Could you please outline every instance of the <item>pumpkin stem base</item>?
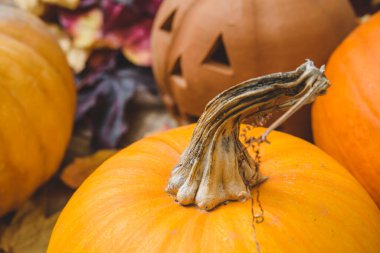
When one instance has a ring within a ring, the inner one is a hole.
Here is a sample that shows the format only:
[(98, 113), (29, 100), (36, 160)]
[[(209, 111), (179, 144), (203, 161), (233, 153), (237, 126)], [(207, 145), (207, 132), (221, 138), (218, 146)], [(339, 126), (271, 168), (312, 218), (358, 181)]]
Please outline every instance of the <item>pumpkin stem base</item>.
[(220, 204), (230, 200), (244, 201), (252, 196), (249, 191), (252, 187), (261, 183), (266, 179), (259, 171), (259, 167), (248, 153), (245, 147), (239, 140), (239, 131), (240, 123), (250, 120), (255, 126), (260, 125), (274, 112), (287, 111), (271, 125), (264, 134), (257, 139), (253, 139), (253, 143), (259, 143), (267, 142), (266, 138), (270, 132), (282, 123), (303, 105), (312, 102), (317, 95), (323, 95), (329, 84), (322, 71), (315, 67), (311, 61), (307, 61), (296, 70), (291, 72), (274, 74), (249, 80), (233, 87), (215, 97), (206, 107), (205, 111), (200, 118), (192, 136), (189, 146), (182, 155), (179, 163), (173, 170), (165, 191), (175, 196), (177, 201), (183, 205), (195, 204), (202, 210), (211, 210)]
[(178, 165), (173, 171), (168, 185), (166, 191), (176, 196), (176, 200), (183, 205), (196, 204), (201, 210), (210, 210), (222, 203), (229, 200), (245, 201), (251, 197), (249, 189), (263, 182), (267, 178), (262, 176), (258, 170), (258, 166), (248, 153), (246, 149), (239, 140), (238, 135), (238, 128), (231, 123), (225, 125), (223, 131), (217, 132), (211, 142), (204, 151), (204, 156), (199, 160), (195, 161), (187, 166)]

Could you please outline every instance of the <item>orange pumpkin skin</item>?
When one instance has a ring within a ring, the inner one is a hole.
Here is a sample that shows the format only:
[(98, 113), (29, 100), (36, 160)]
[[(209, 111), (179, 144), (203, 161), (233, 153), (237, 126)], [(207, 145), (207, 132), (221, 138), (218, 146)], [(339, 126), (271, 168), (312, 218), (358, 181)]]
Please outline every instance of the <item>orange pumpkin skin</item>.
[[(146, 138), (121, 151), (103, 164), (82, 184), (62, 212), (54, 229), (48, 249), (48, 253), (73, 253), (170, 252), (257, 252), (251, 222), (250, 201), (242, 202), (231, 202), (210, 212), (201, 211), (193, 207), (180, 206), (164, 190), (172, 168), (176, 165), (182, 152), (188, 144), (194, 127), (187, 126)], [(262, 146), (262, 173), (270, 177), (260, 188), (260, 199), (265, 211), (263, 223), (255, 224), (261, 252), (380, 252), (380, 214), (375, 204), (368, 194), (348, 172), (330, 157), (316, 147), (302, 140), (280, 132), (274, 132), (268, 137), (272, 144)], [(253, 136), (258, 136), (264, 129), (256, 129)], [(254, 212), (259, 213), (258, 207)]]
[(17, 207), (54, 173), (62, 159), (71, 132), (75, 107), (75, 88), (72, 75), (64, 56), (54, 38), (48, 32), (48, 28), (34, 16), (15, 8), (0, 6), (0, 160), (0, 216)]
[(332, 85), (327, 95), (317, 99), (314, 106), (312, 115), (313, 123), (313, 131), (316, 144), (344, 165), (362, 184), (374, 199), (378, 206), (380, 206), (380, 111), (379, 103), (380, 93), (380, 11), (368, 21), (356, 29), (337, 49), (332, 56), (327, 66), (326, 74)]

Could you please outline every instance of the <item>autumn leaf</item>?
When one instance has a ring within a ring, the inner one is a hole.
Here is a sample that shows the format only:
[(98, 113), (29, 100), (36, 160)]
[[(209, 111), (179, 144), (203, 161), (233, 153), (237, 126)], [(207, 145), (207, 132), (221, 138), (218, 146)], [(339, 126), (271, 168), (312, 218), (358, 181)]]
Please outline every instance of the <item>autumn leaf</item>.
[[(83, 77), (78, 87), (78, 102), (76, 118), (77, 123), (84, 122), (90, 122), (93, 130), (93, 140), (92, 144), (95, 149), (103, 148), (115, 148), (119, 146), (120, 139), (129, 129), (125, 116), (125, 112), (129, 105), (129, 103), (135, 96), (138, 88), (143, 88), (155, 93), (154, 79), (149, 69), (133, 67), (129, 67), (118, 69), (114, 68), (114, 58), (111, 57), (108, 63), (97, 64), (103, 67), (99, 70), (92, 70), (88, 76)], [(91, 65), (95, 60), (94, 55), (87, 65)], [(109, 66), (105, 70), (103, 66)], [(95, 63), (93, 68), (97, 68)], [(96, 60), (97, 62), (104, 60)]]
[(152, 72), (149, 67), (152, 61), (150, 49), (150, 37), (153, 21), (162, 0), (65, 0), (61, 1), (55, 0), (15, 0), (35, 10), (41, 3), (47, 11), (40, 15), (42, 19), (49, 23), (50, 30), (55, 36), (66, 55), (67, 60), (76, 75), (78, 98), (75, 126), (82, 125), (88, 126), (91, 130), (91, 146), (92, 150), (121, 147), (121, 140), (130, 129), (130, 115), (126, 113), (134, 99), (139, 88), (144, 88), (157, 95), (157, 93)]
[(83, 124), (79, 125), (80, 124), (76, 125), (72, 134), (71, 139), (67, 148), (63, 164), (64, 167), (70, 163), (77, 157), (82, 157), (87, 156), (93, 153), (94, 151), (91, 146), (92, 132), (92, 131), (88, 125)]
[(60, 18), (60, 22), (63, 27), (73, 39), (73, 46), (80, 48), (90, 48), (101, 36), (101, 29), (103, 22), (103, 14), (101, 10), (97, 8), (95, 8), (88, 11), (79, 14), (66, 11), (62, 11)]
[(0, 238), (2, 238), (2, 236), (5, 230), (6, 230), (6, 226), (4, 224), (0, 223)]
[(150, 32), (152, 25), (152, 20), (146, 20), (134, 26), (129, 29), (129, 34), (125, 36), (123, 43), (122, 50), (124, 56), (135, 65), (144, 66), (150, 66), (152, 61), (151, 57), (150, 48)]
[(66, 58), (70, 66), (75, 73), (79, 73), (84, 70), (85, 66), (86, 66), (86, 62), (89, 56), (89, 50), (84, 48), (76, 47), (70, 37), (57, 26), (59, 25), (53, 24), (48, 24), (49, 30), (55, 37), (57, 40), (61, 48), (65, 53), (66, 54)]
[(45, 9), (45, 5), (39, 0), (13, 0), (17, 7), (18, 6), (20, 8), (32, 13), (36, 15), (40, 15), (44, 13)]
[(44, 206), (35, 202), (29, 201), (18, 211), (12, 220), (10, 225), (6, 228), (0, 240), (0, 252), (11, 253), (41, 253), (46, 251), (51, 233), (60, 213), (56, 213), (47, 218), (45, 215)]
[(62, 181), (68, 186), (74, 189), (78, 188), (85, 179), (98, 167), (107, 159), (111, 156), (116, 153), (116, 150), (100, 150), (92, 155), (84, 157), (76, 158), (72, 163), (65, 167), (61, 175)]
[(80, 2), (80, 0), (41, 0), (41, 2), (43, 2), (47, 4), (50, 4), (59, 6), (70, 9), (75, 9), (79, 6)]
[(132, 63), (139, 66), (151, 66), (150, 38), (151, 30), (154, 16), (162, 0), (118, 1), (104, 0), (106, 1), (102, 1), (101, 7), (104, 13), (104, 20), (102, 44), (114, 48), (120, 48), (124, 56)]

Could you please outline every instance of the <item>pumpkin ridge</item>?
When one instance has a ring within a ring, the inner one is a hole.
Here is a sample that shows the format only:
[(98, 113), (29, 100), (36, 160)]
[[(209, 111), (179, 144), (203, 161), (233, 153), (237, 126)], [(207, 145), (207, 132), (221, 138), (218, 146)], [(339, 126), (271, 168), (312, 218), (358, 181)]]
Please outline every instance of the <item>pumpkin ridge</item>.
[[(33, 16), (28, 13), (21, 11), (16, 8), (12, 8), (12, 12), (18, 13), (17, 19), (13, 18), (16, 16), (10, 16), (7, 12), (10, 8), (0, 4), (0, 26), (3, 21), (4, 16), (8, 22), (16, 22), (14, 21), (20, 22), (20, 21), (28, 27), (28, 28), (41, 34), (40, 29), (45, 29), (44, 24)], [(68, 66), (66, 67), (60, 66), (55, 62), (50, 60), (52, 59), (42, 54), (40, 56), (44, 58), (44, 60), (48, 62), (48, 66), (52, 65), (55, 70), (60, 74), (61, 79), (65, 80), (65, 86), (68, 85), (68, 89), (72, 87), (73, 80), (72, 73)], [(5, 36), (17, 41), (22, 44), (26, 47), (30, 48), (30, 51), (38, 50), (27, 43), (23, 39), (16, 37), (16, 34), (11, 34), (6, 31), (0, 35)], [(61, 49), (59, 45), (56, 41), (56, 38), (49, 33), (47, 36), (53, 40), (57, 49)], [(58, 50), (57, 52), (64, 58), (63, 53)], [(5, 9), (5, 11), (1, 11), (1, 9)], [(32, 16), (33, 20), (29, 20)], [(75, 91), (71, 88), (71, 92)]]
[[(354, 85), (354, 89), (359, 91), (361, 91), (357, 93), (361, 96), (361, 102), (366, 104), (368, 109), (372, 112), (372, 114), (376, 115), (378, 117), (374, 117), (374, 121), (380, 119), (380, 110), (378, 111), (375, 109), (379, 108), (375, 106), (366, 99), (364, 99), (365, 97), (363, 94), (364, 90), (363, 89), (365, 88), (354, 84), (353, 81), (352, 81), (353, 75), (348, 76), (351, 81), (353, 87)], [(365, 42), (366, 46), (365, 46), (367, 50), (363, 50), (362, 54), (367, 55), (368, 55), (368, 50), (374, 51), (375, 50), (370, 50), (373, 48), (367, 39), (365, 39), (361, 37), (358, 38), (363, 41), (363, 45)], [(376, 54), (372, 54), (369, 56), (364, 58), (368, 61), (373, 61), (377, 64), (376, 65), (380, 66), (380, 58), (378, 58)], [(342, 64), (345, 69), (346, 67), (346, 71), (348, 67)], [(380, 33), (380, 28), (379, 31)]]
[[(139, 206), (144, 206), (148, 203), (152, 202), (152, 199), (141, 202), (142, 201), (138, 201), (134, 205), (130, 205), (122, 210), (117, 210), (115, 209), (110, 212), (98, 205), (94, 206), (88, 204), (88, 202), (84, 202), (85, 208), (91, 217), (94, 212), (98, 214), (97, 220), (98, 219), (102, 220), (97, 224), (102, 224), (95, 230), (93, 230), (85, 235), (90, 239), (95, 237), (98, 233), (98, 231), (102, 231), (103, 234), (106, 227), (107, 229), (107, 224), (112, 223), (111, 220), (116, 219), (124, 215), (120, 215), (127, 212), (132, 209), (138, 209)], [(74, 248), (68, 251), (72, 253), (79, 252), (83, 252), (82, 250), (86, 248), (92, 248), (92, 245), (81, 245), (77, 244), (78, 248)], [(71, 233), (74, 233), (78, 228), (76, 224), (74, 225), (70, 226), (64, 230), (66, 230)], [(167, 209), (172, 206), (170, 202), (164, 203), (159, 205), (161, 209)], [(131, 237), (123, 237), (123, 241), (131, 241)], [(131, 226), (131, 224), (122, 223), (122, 226), (127, 227)], [(160, 201), (161, 204), (161, 198), (155, 198), (154, 201)], [(103, 217), (105, 217), (107, 221), (106, 224), (103, 220)], [(148, 220), (145, 220), (144, 225), (148, 224)], [(140, 227), (140, 233), (142, 233), (143, 227)], [(86, 197), (83, 196), (78, 196), (81, 199)], [(132, 234), (133, 237), (137, 237), (136, 234)], [(67, 209), (70, 205), (70, 201), (67, 206)], [(77, 217), (78, 220), (81, 220), (81, 217)], [(121, 201), (124, 198), (119, 197)], [(103, 203), (112, 204), (112, 203), (103, 202)], [(94, 222), (95, 219), (90, 221)], [(58, 219), (57, 224), (60, 222)], [(63, 242), (63, 248), (65, 243)], [(87, 250), (84, 252), (88, 252)]]
[[(19, 99), (18, 97), (17, 97), (5, 87), (2, 86), (4, 89), (14, 101), (16, 101), (19, 106), (21, 110), (29, 119), (30, 125), (34, 127), (33, 128), (35, 133), (41, 133), (41, 130), (34, 124), (34, 120), (31, 119), (27, 109), (25, 108), (23, 104)], [(47, 101), (51, 101), (48, 97), (48, 95), (51, 96), (54, 94), (47, 94), (42, 87), (38, 85), (34, 85), (36, 92), (40, 92), (41, 96)], [(41, 142), (40, 148), (41, 146), (41, 151), (43, 151), (44, 163), (48, 160), (44, 159), (47, 158), (45, 146), (47, 145), (45, 141), (42, 141), (42, 140), (39, 134), (38, 137), (40, 144)], [(58, 122), (63, 121), (65, 122), (61, 115), (55, 114), (53, 113), (54, 109), (53, 108), (50, 115), (54, 116)], [(63, 106), (57, 106), (59, 105), (53, 103), (51, 104), (55, 106), (55, 111), (57, 111)], [(9, 53), (10, 58), (14, 60), (15, 60), (14, 55), (10, 54)], [(4, 52), (6, 52), (1, 50), (3, 48), (0, 44), (0, 51)], [(28, 66), (24, 64), (23, 67), (28, 68), (30, 68)], [(45, 170), (48, 166), (44, 166)], [(55, 125), (57, 125), (58, 126), (59, 125), (55, 123)], [(46, 175), (44, 177), (46, 180)], [(0, 34), (0, 38), (2, 37)], [(69, 116), (68, 114), (67, 117)]]
[[(2, 86), (0, 86), (4, 91), (8, 93), (10, 98), (13, 100), (20, 110), (24, 115), (27, 120), (26, 120), (29, 124), (33, 130), (34, 135), (35, 135), (42, 154), (41, 157), (42, 164), (41, 164), (43, 169), (42, 171), (46, 172), (46, 168), (48, 167), (46, 163), (46, 158), (47, 156), (46, 151), (45, 144), (42, 140), (39, 134), (34, 134), (40, 132), (37, 128), (33, 123), (34, 121), (30, 117), (26, 110), (26, 109), (17, 97), (12, 94), (9, 90)], [(43, 178), (46, 178), (46, 173), (44, 173)]]
[[(148, 218), (145, 217), (144, 222), (134, 234), (132, 234), (128, 237), (123, 238), (123, 242), (121, 242), (121, 246), (125, 244), (129, 246), (127, 247), (130, 249), (132, 245), (130, 245), (131, 243), (132, 242), (143, 235), (145, 231), (149, 231), (148, 227), (154, 226), (154, 224), (162, 219), (162, 214), (159, 218), (159, 220), (157, 216), (152, 216)], [(165, 202), (158, 207), (161, 209), (154, 209), (155, 213), (160, 212), (166, 216), (178, 211), (172, 208), (172, 204), (168, 201), (163, 201)], [(160, 198), (154, 198), (156, 199), (152, 199), (137, 203), (134, 205), (130, 206), (129, 205), (127, 209), (123, 209), (123, 213), (128, 211), (129, 210), (140, 209), (137, 207), (142, 206), (146, 206), (146, 204), (156, 200), (156, 201), (162, 199)], [(119, 216), (115, 213), (114, 212), (111, 219), (108, 218), (107, 221), (111, 223), (112, 223), (112, 219), (118, 220), (117, 219), (121, 216)], [(124, 229), (130, 226), (134, 226), (133, 221), (131, 225), (131, 223), (127, 224), (123, 224)], [(107, 223), (103, 223), (103, 226), (107, 227)], [(136, 250), (137, 250), (139, 246), (135, 244)], [(136, 251), (139, 252), (145, 252), (143, 251)], [(94, 234), (96, 234), (96, 231), (94, 231)], [(143, 215), (143, 212), (142, 214), (139, 215)], [(163, 211), (166, 210), (166, 212)], [(101, 229), (101, 227), (98, 228)], [(88, 236), (91, 237), (91, 235)]]
[[(12, 192), (14, 195), (10, 201), (4, 203), (11, 203), (11, 205), (6, 205), (5, 209), (10, 209), (12, 210), (20, 205), (22, 201), (22, 196), (26, 193), (20, 189), (25, 185), (13, 184), (9, 184), (13, 187), (17, 187)], [(25, 168), (22, 168), (22, 172), (18, 167), (14, 165), (14, 161), (10, 159), (5, 159), (7, 160), (2, 160), (7, 167), (5, 169), (13, 171), (17, 171), (17, 173), (8, 173), (5, 175), (9, 175), (14, 178), (14, 183), (18, 181), (19, 175), (24, 173)], [(23, 113), (27, 116), (25, 110), (25, 108), (20, 105), (18, 100), (4, 87), (0, 84), (0, 89), (1, 89), (11, 96), (7, 96), (13, 101), (20, 106), (17, 107), (19, 112)], [(41, 138), (32, 131), (28, 131), (30, 136), (31, 136), (35, 139), (36, 145), (39, 145), (41, 149), (45, 151), (44, 147), (42, 145)], [(40, 166), (45, 164), (46, 160), (42, 157), (45, 157), (45, 154), (40, 157), (38, 155), (39, 160), (37, 162), (39, 167), (43, 168), (43, 171), (47, 166)], [(0, 138), (5, 145), (7, 140), (4, 139), (2, 131), (0, 131)], [(4, 158), (11, 156), (6, 154), (9, 153), (5, 147), (2, 151), (5, 155)], [(26, 120), (23, 120), (23, 125), (29, 125), (30, 119)], [(3, 207), (0, 210), (0, 215), (3, 215)], [(30, 192), (27, 196), (31, 196)], [(11, 178), (8, 180), (12, 180)]]
[[(76, 91), (73, 88), (73, 80), (68, 80), (67, 78), (63, 78), (61, 73), (60, 72), (54, 65), (50, 64), (50, 61), (44, 56), (40, 54), (35, 52), (32, 47), (25, 43), (21, 41), (16, 39), (13, 37), (6, 34), (0, 34), (0, 38), (4, 39), (6, 38), (11, 41), (12, 41), (12, 44), (17, 45), (20, 47), (24, 48), (29, 54), (31, 54), (39, 59), (38, 61), (45, 63), (45, 67), (49, 69), (53, 73), (57, 76), (56, 80), (64, 80), (62, 82), (66, 95), (67, 98), (71, 98), (70, 94), (71, 94)], [(9, 48), (4, 48), (5, 47), (2, 48), (9, 51), (10, 53)], [(72, 102), (68, 104), (72, 104), (74, 101), (72, 98)], [(74, 110), (74, 107), (72, 107), (72, 110)], [(40, 86), (37, 87), (41, 88)]]
[[(48, 86), (42, 86), (35, 83), (34, 87), (36, 91), (39, 90), (42, 97), (47, 101), (49, 101), (54, 108), (52, 111), (60, 111), (64, 112), (68, 110), (61, 110), (68, 107), (62, 102), (70, 97), (71, 98), (69, 89), (63, 89), (66, 94), (60, 93), (60, 96), (64, 96), (58, 100), (53, 100), (51, 99), (57, 91), (53, 90), (54, 86), (52, 84), (48, 84)], [(12, 52), (11, 50), (0, 45), (0, 52), (7, 54), (9, 58), (18, 63), (24, 69), (29, 70), (34, 68), (27, 65), (22, 62), (18, 61), (16, 56)], [(41, 63), (43, 65), (47, 65), (43, 63), (47, 63), (40, 55), (35, 53), (31, 51), (29, 52), (29, 48), (23, 47), (23, 44), (17, 44), (17, 45), (27, 49), (28, 53), (34, 56), (37, 61), (42, 60)], [(50, 73), (56, 78), (52, 78), (58, 80), (62, 80), (55, 69), (50, 67), (46, 67), (51, 71)], [(65, 115), (60, 114), (58, 118), (58, 122), (62, 121), (67, 122), (66, 118), (71, 118), (70, 112)], [(72, 102), (67, 104), (70, 106), (70, 110), (74, 115), (74, 106)], [(39, 81), (46, 79), (43, 75), (42, 75), (38, 75)], [(14, 41), (12, 45), (16, 45), (16, 41)], [(54, 85), (59, 87), (61, 85)], [(0, 33), (0, 39), (2, 36)], [(60, 82), (62, 84), (64, 83)]]
[[(148, 230), (153, 229), (157, 233), (161, 232), (162, 234), (165, 234), (157, 244), (162, 246), (157, 248), (166, 248), (166, 242), (170, 242), (171, 230), (177, 226), (175, 225), (186, 226), (183, 220), (187, 215), (186, 211), (180, 210), (174, 208), (170, 205), (168, 205), (169, 211), (152, 219), (155, 220), (144, 229)], [(139, 252), (147, 252), (146, 248), (151, 246), (142, 244), (139, 248)], [(149, 235), (153, 238), (157, 236), (153, 233)], [(164, 231), (159, 231), (162, 229), (169, 230), (165, 232), (167, 233), (162, 233)], [(145, 231), (142, 229), (141, 233), (143, 235)], [(166, 226), (168, 222), (170, 222), (170, 226)], [(137, 238), (140, 236), (136, 233)], [(176, 222), (172, 221), (176, 218)], [(147, 240), (152, 241), (148, 237)], [(189, 223), (192, 221), (188, 221)], [(166, 250), (163, 252), (167, 252)]]
[[(354, 79), (355, 75), (348, 75), (347, 78), (348, 83), (349, 81), (348, 87), (354, 91), (356, 95), (360, 98), (360, 104), (365, 104), (366, 106), (359, 107), (362, 109), (360, 110), (365, 110), (367, 111), (369, 115), (365, 114), (367, 116), (371, 115), (371, 122), (376, 122), (380, 123), (380, 115), (380, 111), (378, 112), (376, 111), (376, 107), (371, 103), (365, 99), (366, 95), (362, 93), (365, 92), (357, 86), (356, 83), (357, 83)], [(345, 71), (349, 71), (348, 67), (344, 64), (340, 64), (340, 65), (344, 70)], [(380, 66), (380, 61), (379, 64)]]
[[(339, 140), (339, 137), (335, 135), (330, 135), (328, 139), (332, 142), (330, 143), (334, 143), (335, 148), (339, 149), (341, 152), (341, 154), (345, 154), (345, 149), (342, 144)], [(319, 109), (324, 111), (324, 113), (329, 120), (328, 122), (332, 120), (331, 114), (329, 109), (327, 108), (325, 104), (321, 104), (317, 106), (319, 106), (323, 108), (324, 109)], [(316, 140), (317, 146), (318, 144), (318, 140), (319, 138), (316, 133), (314, 136)], [(314, 112), (313, 127), (314, 130), (315, 126), (315, 121), (316, 123), (315, 117), (316, 117)], [(334, 157), (340, 162), (342, 162), (340, 158)], [(315, 110), (316, 107), (314, 106), (313, 110)], [(315, 105), (318, 105), (316, 104), (320, 101), (317, 101)], [(326, 126), (322, 126), (320, 127), (324, 127)], [(327, 73), (328, 75), (328, 72)]]
[[(176, 213), (178, 213), (178, 211), (174, 209), (172, 209), (172, 207), (169, 203), (166, 205), (159, 206), (162, 208), (158, 210), (154, 209), (155, 213), (158, 211), (158, 213), (163, 212), (161, 215), (153, 216), (146, 220), (145, 221), (144, 227), (140, 227), (140, 230), (135, 233), (132, 238), (128, 237), (125, 238), (125, 244), (129, 244), (131, 240), (132, 241), (136, 241), (137, 240), (133, 238), (139, 238), (139, 237), (144, 235), (145, 231), (149, 231), (151, 227), (152, 228), (155, 229), (161, 224), (165, 222), (165, 219), (170, 219), (171, 214)], [(138, 245), (138, 251), (141, 252), (145, 252), (144, 248), (140, 248), (143, 247), (149, 247), (152, 245)], [(157, 236), (153, 232), (151, 235), (153, 237)], [(168, 210), (165, 213), (164, 210)], [(145, 203), (142, 205), (146, 205)], [(183, 216), (186, 214), (182, 214)]]
[(158, 136), (153, 136), (149, 137), (150, 139), (158, 141), (161, 143), (163, 144), (161, 145), (166, 145), (166, 146), (171, 148), (174, 152), (178, 153), (179, 157), (181, 155), (181, 151), (178, 147), (174, 147), (174, 146), (166, 142), (165, 139), (162, 138)]
[[(10, 184), (12, 188), (13, 189), (9, 190), (15, 193), (14, 199), (19, 200), (20, 198), (21, 191), (19, 191), (18, 186), (19, 185), (14, 184)], [(0, 153), (5, 155), (1, 156), (0, 155), (1, 161), (4, 161), (4, 165), (5, 164), (9, 164), (9, 159), (7, 159), (7, 153), (8, 153), (6, 149)], [(11, 209), (16, 208), (20, 203), (11, 203), (11, 205), (7, 204), (11, 201), (6, 202), (4, 201), (1, 202), (5, 203), (5, 206), (11, 206)], [(15, 173), (9, 173), (10, 176), (9, 181), (14, 182), (16, 182), (17, 176)], [(0, 130), (0, 146), (4, 146), (2, 147), (6, 146), (1, 144), (6, 143), (3, 136), (2, 132)], [(12, 171), (14, 167), (15, 166), (10, 166), (8, 165), (7, 168), (10, 168)], [(3, 211), (4, 210), (0, 209), (0, 216), (3, 215)], [(19, 202), (21, 201), (16, 201)]]
[(0, 174), (1, 193), (0, 216), (18, 207), (57, 169), (62, 158), (65, 147), (68, 143), (74, 116), (75, 89), (70, 70), (63, 53), (52, 35), (47, 32), (47, 27), (34, 16), (14, 7), (6, 7), (0, 5), (0, 113), (1, 137)]
[[(335, 181), (341, 184), (333, 186), (343, 190), (339, 192), (330, 192), (331, 187), (322, 184), (318, 184), (318, 181), (313, 181), (313, 185), (308, 185), (307, 182), (311, 178), (303, 178), (299, 176), (303, 174), (297, 171), (298, 188), (294, 189), (290, 192), (285, 192), (281, 189), (272, 189), (268, 192), (269, 183), (272, 185), (278, 182), (271, 181), (265, 184), (259, 189), (263, 193), (261, 201), (265, 211), (265, 222), (272, 222), (271, 215), (275, 218), (277, 226), (282, 225), (284, 226), (280, 226), (287, 229), (283, 233), (291, 232), (296, 239), (301, 241), (297, 242), (310, 246), (307, 252), (319, 252), (323, 251), (323, 248), (319, 248), (319, 239), (315, 236), (313, 241), (306, 239), (310, 236), (305, 236), (306, 231), (311, 229), (315, 226), (311, 220), (305, 220), (302, 222), (303, 226), (300, 229), (299, 226), (293, 224), (292, 217), (288, 217), (288, 207), (278, 210), (276, 204), (268, 203), (269, 192), (273, 194), (273, 190), (278, 191), (282, 199), (287, 199), (288, 205), (290, 204), (296, 205), (302, 202), (302, 207), (304, 211), (313, 210), (321, 210), (322, 216), (315, 216), (323, 221), (324, 216), (328, 216), (331, 211), (336, 215), (332, 218), (345, 230), (352, 232), (349, 234), (355, 234), (353, 229), (351, 230), (351, 226), (347, 225), (347, 220), (341, 215), (336, 214), (335, 210), (323, 209), (322, 205), (311, 198), (307, 199), (304, 194), (313, 193), (313, 197), (317, 193), (323, 196), (328, 196), (338, 201), (345, 198), (349, 193), (352, 198), (356, 198), (356, 195), (352, 195), (353, 191), (343, 182)], [(373, 202), (366, 195), (364, 189), (357, 194), (359, 198), (365, 196), (367, 197), (362, 200), (375, 208), (376, 208)], [(338, 210), (345, 213), (348, 209), (353, 215), (357, 213), (357, 209), (352, 206), (341, 206)], [(360, 185), (351, 176), (348, 178), (339, 174), (339, 178), (345, 179), (356, 187)], [(324, 178), (332, 178), (327, 174), (338, 175), (334, 173), (327, 172), (326, 176), (322, 175), (318, 175), (318, 180), (324, 184)], [(302, 194), (302, 189), (300, 187), (302, 184), (309, 188)], [(257, 231), (260, 231), (260, 224), (256, 224)], [(258, 239), (259, 243), (263, 240), (262, 238), (265, 234)], [(246, 224), (249, 222), (241, 222), (238, 224)], [(343, 191), (346, 187), (349, 191)], [(370, 223), (373, 221), (369, 219), (368, 222)], [(324, 236), (322, 233), (317, 236)], [(239, 216), (241, 220), (244, 217)], [(282, 179), (278, 179), (275, 181), (279, 181)], [(353, 241), (356, 237), (352, 237)], [(282, 172), (287, 175), (287, 172)], [(363, 251), (355, 251), (358, 252), (365, 252)], [(365, 214), (365, 210), (362, 210)], [(325, 231), (329, 233), (331, 231)]]
[[(26, 47), (24, 43), (18, 43), (17, 40), (14, 40), (10, 37), (1, 35), (0, 33), (0, 38), (4, 39), (4, 37), (6, 37), (10, 39), (14, 45), (17, 45), (23, 48), (30, 54), (36, 57), (35, 59), (40, 59), (36, 62), (40, 62), (56, 76), (57, 77), (53, 79), (61, 80), (60, 75), (56, 69), (48, 64), (49, 64), (43, 56), (32, 51), (30, 47)], [(46, 99), (48, 99), (48, 96), (52, 96), (51, 91), (51, 87), (50, 89), (46, 89), (46, 87), (39, 85), (35, 85), (36, 88), (41, 90), (41, 92)], [(6, 48), (1, 45), (0, 46), (0, 51), (2, 48), (2, 52), (6, 52), (10, 58), (17, 62), (15, 55), (8, 49), (10, 48)], [(63, 86), (67, 88), (64, 89), (66, 93), (65, 98), (70, 98), (71, 96), (70, 95), (72, 92), (65, 83), (66, 82), (62, 82)], [(51, 101), (55, 107), (59, 107), (55, 109), (61, 109), (62, 105), (58, 105), (55, 100), (51, 100)], [(33, 67), (31, 67), (26, 64), (21, 63), (24, 69), (33, 69)], [(74, 111), (74, 106), (71, 106), (72, 103), (68, 103), (70, 104), (70, 111)], [(63, 120), (61, 115), (60, 114), (59, 120)], [(67, 117), (71, 116), (68, 113)], [(72, 83), (68, 84), (72, 86)], [(50, 90), (50, 93), (48, 93), (48, 90)], [(59, 88), (59, 85), (55, 85), (58, 86)], [(47, 63), (45, 64), (42, 63)]]

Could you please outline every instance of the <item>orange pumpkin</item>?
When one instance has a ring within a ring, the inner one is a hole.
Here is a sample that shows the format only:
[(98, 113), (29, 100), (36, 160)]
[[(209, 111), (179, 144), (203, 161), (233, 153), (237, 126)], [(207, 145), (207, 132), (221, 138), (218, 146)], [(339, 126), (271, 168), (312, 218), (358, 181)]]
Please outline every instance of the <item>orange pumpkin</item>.
[[(254, 223), (255, 231), (252, 226), (251, 201), (227, 203), (209, 212), (201, 211), (193, 206), (185, 207), (175, 202), (171, 196), (164, 192), (169, 177), (176, 179), (176, 172), (195, 151), (190, 147), (184, 152), (193, 133), (192, 145), (205, 145), (209, 148), (191, 161), (190, 166), (203, 165), (198, 170), (205, 172), (205, 167), (215, 169), (201, 175), (201, 180), (210, 177), (210, 184), (200, 185), (195, 199), (208, 191), (198, 191), (215, 185), (213, 178), (225, 186), (210, 189), (212, 194), (196, 203), (202, 210), (215, 207), (215, 202), (207, 206), (204, 200), (216, 200), (217, 196), (229, 190), (232, 195), (221, 201), (232, 199), (234, 190), (238, 189), (237, 195), (245, 197), (247, 188), (239, 189), (232, 184), (235, 178), (246, 178), (247, 166), (250, 162), (249, 155), (237, 139), (236, 117), (253, 103), (253, 109), (262, 108), (255, 116), (258, 120), (265, 110), (278, 109), (298, 100), (301, 93), (309, 88), (302, 85), (310, 84), (316, 80), (325, 88), (326, 81), (317, 70), (309, 65), (304, 65), (294, 73), (272, 75), (262, 79), (252, 79), (221, 94), (209, 103), (194, 132), (194, 126), (187, 126), (146, 138), (121, 151), (103, 164), (82, 184), (62, 212), (54, 229), (48, 248), (48, 253), (69, 253), (176, 252), (372, 252), (380, 252), (380, 214), (375, 204), (365, 190), (342, 166), (316, 147), (302, 140), (276, 131), (268, 137), (271, 144), (260, 143), (261, 157), (260, 172), (270, 178), (259, 187), (260, 196), (255, 197), (254, 214), (262, 213), (264, 222)], [(264, 130), (258, 128), (247, 133), (245, 137), (256, 136)], [(257, 172), (251, 179), (262, 181), (263, 177)], [(176, 199), (182, 203), (179, 189)], [(255, 199), (260, 198), (262, 212)], [(197, 175), (189, 181), (198, 183)], [(169, 182), (167, 191), (174, 191)], [(315, 75), (308, 76), (310, 68)], [(226, 100), (231, 92), (235, 95)], [(225, 111), (225, 106), (233, 108)], [(201, 134), (204, 138), (197, 139)], [(228, 170), (221, 172), (221, 168)]]
[[(188, 143), (194, 127), (188, 126), (144, 139), (123, 150), (106, 162), (91, 175), (77, 191), (63, 211), (54, 229), (47, 253), (75, 253), (170, 252), (255, 252), (255, 242), (251, 222), (250, 202), (235, 202), (222, 206), (211, 212), (205, 212), (192, 207), (184, 207), (178, 204), (164, 191), (171, 169), (175, 166)], [(311, 144), (286, 134), (275, 132), (270, 137), (271, 144), (263, 146), (262, 174), (269, 176), (269, 180), (260, 187), (260, 199), (265, 212), (265, 221), (256, 225), (257, 239), (263, 252), (380, 252), (380, 216), (376, 206), (370, 197), (354, 178), (340, 165), (327, 155)], [(253, 135), (258, 135), (259, 129)]]
[(12, 7), (0, 6), (0, 160), (0, 216), (17, 207), (57, 170), (62, 158), (71, 133), (75, 107), (75, 88), (72, 75), (64, 56), (53, 36), (49, 34), (48, 29), (42, 22), (32, 15)]
[(312, 115), (313, 123), (313, 131), (316, 144), (343, 164), (362, 184), (368, 191), (379, 207), (380, 205), (380, 110), (379, 103), (380, 89), (380, 11), (368, 21), (356, 29), (335, 51), (328, 63), (326, 73), (333, 85), (326, 96), (317, 100), (314, 106)]
[[(318, 65), (325, 64), (329, 56), (335, 48), (356, 25), (355, 15), (347, 0), (324, 0), (320, 1), (298, 0), (287, 1), (279, 0), (252, 1), (242, 0), (166, 0), (162, 4), (155, 20), (152, 35), (153, 67), (156, 80), (166, 105), (175, 116), (182, 122), (193, 122), (203, 111), (207, 102), (220, 92), (246, 79), (275, 72), (288, 71), (294, 68), (306, 59), (311, 59)], [(311, 123), (310, 108), (305, 107), (282, 126), (281, 130), (311, 140)]]

